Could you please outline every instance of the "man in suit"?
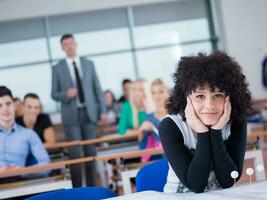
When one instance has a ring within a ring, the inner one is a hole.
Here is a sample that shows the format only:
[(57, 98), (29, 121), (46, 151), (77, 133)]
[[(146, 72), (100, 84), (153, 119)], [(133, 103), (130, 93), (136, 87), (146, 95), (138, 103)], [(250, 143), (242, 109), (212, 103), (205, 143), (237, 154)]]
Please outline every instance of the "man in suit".
[[(59, 61), (59, 63), (52, 68), (52, 98), (57, 101), (61, 101), (61, 110), (62, 120), (65, 132), (65, 136), (68, 141), (93, 139), (96, 138), (96, 125), (99, 118), (104, 122), (106, 119), (104, 102), (102, 90), (97, 76), (95, 70), (93, 62), (82, 57), (78, 57), (76, 50), (77, 44), (72, 34), (66, 34), (61, 37), (60, 41), (63, 50), (66, 54), (66, 59)], [(96, 173), (95, 162), (90, 162), (85, 164), (86, 174), (86, 182), (87, 186), (91, 186), (95, 185)], [(77, 164), (70, 167), (73, 186), (76, 187), (80, 187), (82, 183), (81, 172), (81, 165)], [(94, 145), (88, 145), (84, 147), (84, 156), (96, 156), (96, 150)], [(73, 159), (81, 157), (80, 147), (74, 147), (69, 149), (70, 158)]]

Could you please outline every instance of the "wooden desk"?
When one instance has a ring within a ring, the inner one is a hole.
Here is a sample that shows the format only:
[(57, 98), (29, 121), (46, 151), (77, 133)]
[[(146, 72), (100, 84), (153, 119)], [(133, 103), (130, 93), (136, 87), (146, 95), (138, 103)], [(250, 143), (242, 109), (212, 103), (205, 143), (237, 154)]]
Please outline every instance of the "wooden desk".
[(151, 155), (163, 153), (163, 149), (161, 148), (157, 148), (159, 149), (152, 149), (140, 150), (131, 152), (112, 154), (114, 155), (108, 155), (91, 157), (87, 157), (76, 159), (63, 161), (55, 162), (43, 165), (34, 166), (21, 168), (15, 169), (10, 169), (0, 173), (0, 178), (8, 177), (13, 176), (30, 173), (38, 171), (42, 171), (54, 169), (58, 169), (66, 166), (67, 165), (77, 164), (86, 162), (102, 160), (108, 161), (109, 160), (120, 158), (130, 158), (139, 157), (143, 155)]
[(123, 135), (115, 134), (110, 135), (101, 137), (99, 138), (87, 140), (79, 140), (67, 142), (63, 142), (52, 144), (46, 146), (46, 149), (65, 148), (66, 148), (79, 145), (86, 145), (97, 144), (106, 142), (110, 142), (121, 141), (134, 138), (137, 138), (140, 133), (140, 131), (138, 130), (129, 130), (127, 134)]
[[(75, 164), (93, 161), (106, 161), (114, 159), (123, 158), (132, 158), (150, 154), (151, 155), (163, 153), (163, 148), (157, 149), (151, 149), (141, 150), (124, 153), (118, 153), (111, 155), (107, 155), (91, 157), (87, 157), (83, 158), (50, 163), (45, 165), (35, 166), (18, 169), (9, 170), (2, 173), (0, 173), (0, 178), (14, 176), (19, 175), (36, 172), (37, 171), (41, 171), (55, 169), (64, 167), (67, 165)], [(33, 184), (24, 185), (17, 187), (13, 187), (8, 189), (6, 188), (2, 190), (0, 189), (0, 198), (7, 198), (26, 195), (33, 194), (50, 191), (58, 189), (71, 188), (71, 180), (63, 180), (55, 182), (52, 181)]]
[(84, 157), (86, 158), (82, 158), (76, 159), (63, 161), (55, 162), (43, 165), (34, 166), (21, 168), (15, 169), (9, 169), (5, 171), (0, 173), (0, 178), (9, 177), (19, 175), (36, 172), (38, 171), (42, 171), (54, 169), (59, 169), (64, 167), (67, 165), (76, 164), (80, 163), (89, 162), (94, 160), (94, 157)]
[(191, 192), (187, 193), (167, 193), (152, 191), (146, 191), (142, 192), (134, 193), (127, 195), (111, 198), (109, 199), (116, 200), (137, 200), (141, 199), (146, 200), (152, 200), (150, 199), (157, 200), (215, 200), (240, 200), (249, 199), (266, 200), (267, 198), (267, 194), (266, 190), (267, 186), (267, 181), (262, 181), (264, 182), (257, 182), (250, 185), (249, 184), (236, 187), (235, 189), (233, 188), (218, 190), (203, 193), (199, 193), (199, 194)]
[(131, 178), (135, 178), (137, 174), (140, 169), (140, 168), (136, 169), (123, 171), (121, 173), (122, 184), (124, 195), (129, 194), (133, 192), (132, 190), (131, 183)]
[(106, 142), (110, 142), (121, 141), (133, 138), (137, 138), (140, 133), (140, 131), (138, 130), (130, 130), (132, 131), (128, 131), (128, 133), (124, 135), (114, 134), (108, 136), (104, 136), (100, 138), (92, 139), (90, 140), (80, 141), (80, 145), (84, 145), (97, 144)]
[(62, 148), (66, 148), (74, 146), (80, 145), (80, 141), (76, 140), (77, 141), (63, 142), (52, 144), (46, 144), (45, 147), (47, 150), (52, 149)]
[(101, 123), (102, 122), (98, 123), (96, 128), (97, 130), (98, 135), (104, 136), (105, 135), (118, 132), (118, 125), (116, 122), (115, 124), (113, 123), (114, 124)]
[(36, 180), (28, 181), (21, 181), (16, 183), (12, 183), (9, 187), (5, 186), (9, 184), (2, 184), (6, 187), (1, 187), (3, 185), (0, 185), (0, 200), (1, 199), (11, 198), (16, 197), (34, 194), (56, 190), (63, 189), (67, 189), (72, 188), (72, 184), (71, 180), (66, 180), (62, 178), (61, 179), (57, 179), (52, 177), (48, 178), (45, 178)]
[(144, 155), (149, 155), (162, 154), (164, 152), (162, 148), (159, 148), (155, 149), (151, 149), (139, 150), (131, 152), (119, 153), (111, 155), (97, 156), (94, 158), (96, 161), (101, 160), (107, 161), (109, 160), (121, 158), (133, 158), (140, 157)]
[[(135, 168), (135, 170), (133, 170), (129, 169), (129, 166), (125, 165), (125, 171), (124, 169), (123, 171), (124, 167), (120, 168), (119, 166), (124, 166), (123, 162), (119, 159), (123, 158), (123, 159), (140, 157), (143, 155), (149, 155), (162, 154), (164, 149), (160, 148), (159, 149), (155, 149), (137, 150), (129, 152), (123, 153), (115, 153), (117, 154), (99, 156), (95, 157), (95, 160), (100, 161), (99, 164), (104, 163), (109, 160), (115, 160), (114, 164), (112, 165), (116, 168), (112, 170), (111, 168), (109, 171), (107, 167), (107, 178), (105, 183), (109, 183), (105, 185), (107, 186), (114, 183), (114, 187), (118, 193), (118, 181), (120, 181), (120, 177), (119, 174), (121, 174), (121, 178), (124, 194), (126, 193), (130, 193), (131, 191), (131, 187), (130, 178), (131, 178), (135, 177), (139, 167)], [(112, 176), (115, 174), (117, 177)], [(113, 177), (113, 179), (111, 178), (109, 177)]]
[(249, 138), (247, 139), (256, 139), (262, 137), (267, 137), (267, 131), (266, 130), (262, 130), (260, 131), (255, 131), (248, 133), (247, 137)]

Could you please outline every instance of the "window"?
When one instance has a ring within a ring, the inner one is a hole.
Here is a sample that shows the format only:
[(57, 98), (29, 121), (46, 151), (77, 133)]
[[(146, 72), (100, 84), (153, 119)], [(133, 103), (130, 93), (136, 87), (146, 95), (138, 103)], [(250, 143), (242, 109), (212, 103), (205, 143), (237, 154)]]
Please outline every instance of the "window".
[(178, 61), (181, 56), (186, 56), (195, 54), (201, 51), (202, 52), (211, 53), (211, 46), (209, 42), (204, 43), (200, 43), (181, 46), (178, 46), (163, 48), (154, 49), (138, 51), (137, 55), (139, 67), (139, 73), (145, 78), (150, 81), (156, 78), (162, 78), (171, 89), (173, 85), (172, 75), (177, 67)]
[(196, 41), (201, 40), (209, 40), (209, 32), (207, 20), (208, 19), (202, 18), (199, 19), (196, 19), (164, 23), (156, 24), (141, 26), (136, 27), (134, 32), (136, 48), (162, 45), (181, 44), (180, 43)]
[(111, 89), (116, 97), (117, 98), (119, 98), (122, 93), (122, 89), (121, 84), (122, 80), (126, 78), (133, 80), (136, 78), (135, 75), (132, 56), (131, 52), (128, 52), (124, 53), (93, 57), (89, 58), (94, 61), (96, 71), (98, 75), (103, 91), (109, 89)]
[[(102, 53), (115, 51), (122, 50), (126, 50), (130, 49), (130, 42), (129, 37), (128, 30), (125, 26), (125, 28), (118, 28), (110, 30), (105, 30), (89, 32), (80, 33), (76, 33), (74, 36), (76, 41), (78, 45), (78, 54), (81, 55), (85, 55)], [(61, 48), (60, 41), (61, 36), (56, 36), (51, 38), (51, 43), (52, 57), (57, 59), (60, 58), (65, 57), (65, 55)]]
[(65, 58), (65, 53), (61, 50), (60, 37), (65, 33), (73, 33), (78, 45), (78, 54), (94, 61), (96, 70), (103, 90), (111, 89), (118, 98), (122, 93), (121, 83), (123, 79), (128, 78), (133, 80), (139, 76), (150, 81), (156, 78), (162, 78), (171, 87), (173, 83), (172, 76), (181, 56), (191, 55), (201, 51), (209, 53), (213, 50), (209, 24), (208, 12), (205, 0), (188, 0), (186, 1), (174, 1), (151, 4), (138, 5), (131, 7), (118, 8), (51, 16), (41, 18), (4, 22), (0, 22), (0, 81), (2, 85), (6, 85), (11, 88), (15, 96), (23, 97), (27, 92), (35, 92), (40, 96), (45, 112), (58, 112), (58, 107), (56, 103), (51, 97), (51, 65), (55, 65), (60, 59)]
[(51, 67), (48, 63), (46, 64), (31, 65), (22, 67), (1, 70), (0, 77), (0, 84), (6, 86), (11, 89), (14, 97), (19, 96), (22, 100), (26, 93), (33, 92), (39, 96), (43, 106), (45, 112), (52, 112), (56, 110), (56, 106), (55, 102), (51, 98)]
[(45, 38), (39, 38), (41, 39), (36, 39), (20, 41), (7, 43), (0, 44), (0, 52), (1, 56), (0, 63), (0, 67), (2, 67), (24, 63), (36, 62), (41, 61), (47, 61), (48, 59), (48, 54), (46, 42)]

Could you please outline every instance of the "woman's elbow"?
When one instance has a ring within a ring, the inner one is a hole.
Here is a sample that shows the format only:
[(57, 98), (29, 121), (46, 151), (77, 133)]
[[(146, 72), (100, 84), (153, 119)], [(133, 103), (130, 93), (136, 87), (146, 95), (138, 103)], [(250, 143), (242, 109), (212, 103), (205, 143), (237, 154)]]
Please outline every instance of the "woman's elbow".
[(220, 185), (223, 189), (225, 189), (229, 188), (233, 186), (234, 182), (233, 180), (229, 180), (227, 181), (221, 182)]
[(196, 188), (198, 189), (191, 189), (192, 192), (197, 193), (203, 193), (204, 191), (204, 189), (200, 189)]
[(203, 193), (205, 189), (207, 184), (199, 184), (193, 183), (195, 184), (192, 184), (188, 187), (192, 192), (197, 193)]

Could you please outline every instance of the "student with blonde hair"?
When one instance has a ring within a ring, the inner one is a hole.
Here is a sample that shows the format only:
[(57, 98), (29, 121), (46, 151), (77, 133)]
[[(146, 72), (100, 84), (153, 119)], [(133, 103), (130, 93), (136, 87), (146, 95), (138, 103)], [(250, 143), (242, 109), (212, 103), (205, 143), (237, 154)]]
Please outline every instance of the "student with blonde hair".
[(130, 89), (129, 97), (129, 101), (126, 101), (122, 106), (120, 115), (119, 126), (119, 134), (123, 135), (126, 134), (127, 130), (132, 129), (139, 128), (146, 118), (146, 112), (150, 112), (149, 111), (154, 109), (154, 108), (150, 92), (149, 91), (149, 86), (148, 82), (144, 79), (136, 79), (138, 80), (132, 82)]
[[(150, 93), (152, 94), (152, 98), (155, 105), (155, 109), (154, 110), (150, 110), (147, 114), (145, 122), (141, 125), (140, 129), (142, 130), (143, 136), (142, 134), (142, 139), (140, 143), (140, 149), (155, 148), (161, 147), (161, 144), (160, 139), (158, 133), (158, 129), (160, 121), (166, 114), (167, 116), (167, 110), (165, 109), (165, 105), (166, 101), (169, 96), (169, 91), (165, 83), (160, 79), (156, 79), (152, 82), (151, 87), (151, 89)], [(146, 162), (150, 160), (158, 159), (162, 157), (161, 155), (155, 155), (153, 156), (147, 155), (141, 157), (141, 162)]]

